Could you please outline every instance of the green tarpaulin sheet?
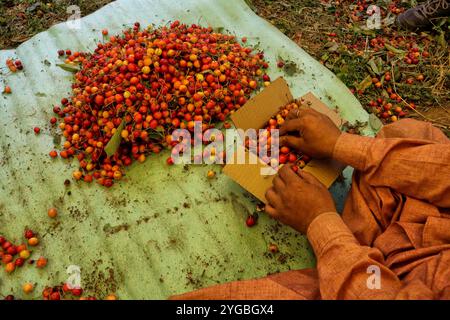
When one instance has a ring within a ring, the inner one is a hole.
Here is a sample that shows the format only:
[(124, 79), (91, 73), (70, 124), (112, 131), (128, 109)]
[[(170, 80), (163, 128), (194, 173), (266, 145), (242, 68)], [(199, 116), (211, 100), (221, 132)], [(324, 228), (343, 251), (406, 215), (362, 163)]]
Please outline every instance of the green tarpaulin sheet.
[[(349, 91), (336, 77), (270, 24), (256, 15), (242, 0), (160, 0), (119, 0), (84, 18), (80, 22), (81, 30), (73, 30), (65, 23), (57, 25), (31, 39), (14, 50), (0, 51), (0, 62), (4, 67), (7, 57), (20, 57), (25, 67), (24, 71), (11, 75), (1, 74), (2, 86), (5, 82), (12, 87), (12, 95), (0, 95), (0, 233), (17, 243), (23, 241), (23, 229), (28, 227), (40, 233), (42, 243), (33, 251), (33, 259), (43, 255), (50, 261), (43, 271), (28, 265), (9, 275), (0, 270), (0, 294), (12, 294), (24, 298), (20, 288), (24, 282), (37, 282), (36, 291), (26, 298), (40, 298), (43, 287), (57, 285), (68, 278), (67, 269), (71, 264), (81, 267), (82, 285), (87, 293), (101, 297), (114, 292), (122, 299), (158, 299), (202, 287), (233, 280), (260, 277), (271, 273), (315, 266), (315, 260), (305, 237), (262, 215), (257, 226), (249, 230), (244, 223), (246, 216), (255, 210), (255, 199), (222, 173), (213, 181), (205, 179), (209, 166), (165, 166), (166, 153), (149, 159), (146, 163), (130, 168), (124, 181), (109, 190), (99, 186), (73, 183), (68, 188), (63, 184), (76, 167), (77, 161), (51, 160), (47, 153), (60, 143), (57, 132), (49, 126), (53, 106), (69, 93), (72, 75), (56, 66), (58, 49), (87, 50), (95, 48), (96, 43), (102, 39), (101, 30), (105, 28), (116, 33), (138, 21), (145, 25), (150, 24), (161, 25), (174, 20), (212, 26), (248, 39), (249, 43), (263, 49), (272, 66), (269, 70), (270, 77), (285, 76), (295, 97), (312, 91), (332, 108), (337, 107), (342, 117), (351, 122), (368, 120), (368, 115)], [(346, 183), (336, 183), (332, 189), (340, 207), (346, 192), (351, 171), (346, 170)], [(298, 69), (291, 75), (286, 75), (275, 66), (279, 56), (295, 63)], [(57, 220), (47, 218), (47, 209), (54, 206), (60, 210)], [(269, 254), (267, 248), (270, 243), (278, 244), (281, 253)], [(43, 129), (38, 137), (32, 132), (36, 125)], [(366, 128), (366, 135), (372, 131)]]

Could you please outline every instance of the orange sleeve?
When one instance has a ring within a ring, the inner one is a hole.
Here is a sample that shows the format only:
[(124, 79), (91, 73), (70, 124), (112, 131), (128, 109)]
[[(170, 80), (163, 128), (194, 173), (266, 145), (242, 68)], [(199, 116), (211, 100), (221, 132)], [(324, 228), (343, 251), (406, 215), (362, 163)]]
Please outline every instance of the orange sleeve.
[(333, 157), (337, 160), (353, 167), (357, 170), (363, 172), (373, 187), (389, 187), (404, 195), (427, 201), (439, 207), (450, 207), (450, 143), (443, 143), (427, 140), (400, 138), (372, 138), (343, 133), (335, 146)]
[[(320, 292), (323, 299), (394, 299), (402, 287), (401, 282), (392, 271), (383, 265), (383, 255), (378, 249), (361, 246), (337, 213), (331, 212), (318, 216), (309, 226), (307, 235), (317, 257), (317, 267), (319, 275)], [(374, 281), (377, 271), (379, 276), (379, 282)]]

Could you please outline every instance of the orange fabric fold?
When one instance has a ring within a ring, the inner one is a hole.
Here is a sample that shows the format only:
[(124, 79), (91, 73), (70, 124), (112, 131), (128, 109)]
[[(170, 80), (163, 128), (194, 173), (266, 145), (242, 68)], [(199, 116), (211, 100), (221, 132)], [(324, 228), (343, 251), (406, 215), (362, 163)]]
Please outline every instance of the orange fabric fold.
[(307, 269), (303, 270), (290, 271), (254, 280), (237, 281), (198, 290), (193, 292), (171, 297), (172, 300), (309, 300), (320, 299), (319, 284), (317, 280), (317, 271), (314, 269)]
[(450, 140), (438, 129), (427, 123), (406, 119), (384, 127), (376, 138), (355, 136), (345, 133), (338, 140), (333, 155), (335, 159), (355, 168), (351, 189), (341, 216), (333, 212), (321, 214), (310, 225), (307, 234), (317, 258), (317, 270), (304, 270), (282, 273), (257, 280), (240, 281), (204, 289), (176, 297), (180, 299), (395, 299), (450, 299)]

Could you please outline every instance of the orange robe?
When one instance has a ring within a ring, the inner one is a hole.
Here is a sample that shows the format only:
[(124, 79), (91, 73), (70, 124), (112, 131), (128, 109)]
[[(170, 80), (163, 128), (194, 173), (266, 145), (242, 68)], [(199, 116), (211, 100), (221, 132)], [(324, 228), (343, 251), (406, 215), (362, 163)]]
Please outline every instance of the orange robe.
[(332, 157), (355, 168), (351, 189), (342, 216), (332, 212), (320, 215), (309, 226), (307, 235), (317, 257), (317, 269), (309, 269), (276, 274), (262, 279), (232, 282), (173, 297), (173, 299), (373, 299), (450, 299), (450, 140), (439, 130), (427, 123), (406, 119), (384, 127), (376, 138), (364, 137), (344, 133), (338, 140)]

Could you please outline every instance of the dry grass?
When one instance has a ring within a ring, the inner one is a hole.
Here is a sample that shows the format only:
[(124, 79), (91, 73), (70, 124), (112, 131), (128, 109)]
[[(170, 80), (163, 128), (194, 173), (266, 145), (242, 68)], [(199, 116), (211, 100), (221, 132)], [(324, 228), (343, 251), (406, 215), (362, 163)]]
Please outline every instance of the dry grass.
[(83, 0), (72, 1), (66, 0), (41, 1), (27, 0), (23, 1), (15, 0), (2, 0), (0, 4), (0, 49), (14, 48), (36, 34), (47, 29), (54, 24), (65, 21), (70, 17), (72, 13), (67, 11), (68, 7), (72, 5), (77, 5), (80, 9), (81, 16), (84, 16), (100, 8), (106, 4), (112, 2), (112, 0), (93, 0), (95, 1)]
[[(354, 23), (350, 18), (355, 0), (245, 0), (255, 12), (269, 21), (337, 75), (348, 87), (354, 88), (370, 73), (367, 69), (367, 59), (374, 53), (369, 50), (358, 52), (346, 49), (356, 42), (369, 40), (369, 36), (355, 32)], [(449, 23), (445, 23), (427, 34), (433, 41), (428, 62), (410, 66), (396, 60), (394, 67), (396, 73), (399, 77), (396, 88), (399, 94), (408, 102), (414, 101), (419, 107), (418, 112), (411, 112), (410, 116), (431, 121), (450, 134), (450, 98), (448, 93), (450, 89), (450, 56), (448, 43)], [(71, 5), (77, 5), (84, 16), (113, 1), (109, 0), (81, 0), (75, 1), (63, 0), (43, 1), (38, 7), (35, 0), (2, 0), (0, 4), (0, 49), (14, 48), (37, 33), (45, 30), (54, 24), (67, 20), (70, 15), (66, 9)], [(370, 90), (357, 97), (366, 108), (368, 102), (380, 96), (380, 91)], [(414, 77), (418, 74), (423, 74), (426, 80), (408, 87), (403, 80), (407, 77)], [(340, 49), (330, 52), (330, 33), (336, 33)], [(401, 36), (420, 36), (406, 31), (387, 29), (379, 32), (378, 34), (393, 32)], [(388, 3), (392, 0), (380, 0), (373, 3)], [(336, 17), (335, 12), (340, 13)]]
[[(409, 102), (414, 102), (418, 107), (417, 112), (411, 110), (409, 116), (432, 122), (450, 135), (450, 56), (448, 43), (449, 25), (448, 21), (438, 20), (442, 24), (425, 33), (419, 34), (391, 27), (387, 27), (371, 35), (355, 31), (355, 26), (362, 25), (351, 18), (356, 0), (324, 0), (320, 1), (306, 0), (283, 0), (279, 1), (265, 0), (247, 0), (254, 11), (277, 27), (310, 54), (320, 61), (333, 72), (350, 88), (356, 88), (368, 75), (375, 76), (367, 67), (368, 60), (375, 56), (379, 56), (387, 63), (383, 66), (387, 72), (393, 67), (397, 76), (396, 91), (404, 98), (403, 104), (406, 108)], [(392, 35), (405, 38), (411, 37), (417, 39), (418, 45), (422, 47), (429, 38), (429, 58), (416, 65), (408, 65), (401, 59), (387, 59), (387, 49), (382, 52), (371, 51), (371, 47), (360, 50), (351, 49), (353, 44), (366, 42), (376, 36), (390, 37)], [(356, 95), (369, 112), (369, 102), (383, 95), (382, 90), (377, 90), (372, 86), (363, 93)], [(422, 73), (426, 79), (421, 82), (416, 82), (412, 85), (406, 85), (405, 80), (409, 77), (415, 77)], [(331, 51), (329, 33), (336, 33), (337, 49)], [(367, 3), (388, 4), (391, 0), (367, 1)], [(403, 1), (402, 5), (409, 7), (408, 1)]]

